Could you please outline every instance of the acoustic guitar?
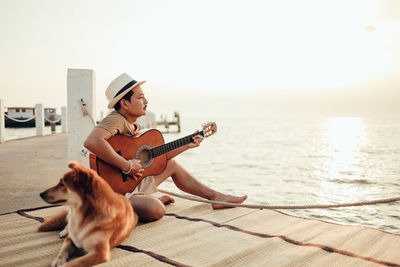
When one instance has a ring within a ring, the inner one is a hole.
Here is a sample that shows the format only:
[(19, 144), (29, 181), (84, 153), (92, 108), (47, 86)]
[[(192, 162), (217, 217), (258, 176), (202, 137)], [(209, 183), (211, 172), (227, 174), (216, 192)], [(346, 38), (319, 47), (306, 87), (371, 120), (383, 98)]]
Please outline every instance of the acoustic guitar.
[(153, 129), (147, 131), (137, 137), (131, 137), (120, 135), (116, 135), (111, 137), (107, 140), (114, 150), (125, 159), (139, 159), (143, 169), (143, 176), (135, 180), (132, 176), (124, 174), (121, 170), (109, 164), (102, 160), (94, 154), (90, 154), (89, 158), (90, 164), (90, 168), (96, 171), (103, 179), (107, 181), (115, 192), (122, 194), (132, 192), (142, 179), (148, 176), (161, 174), (165, 170), (167, 163), (167, 153), (173, 150), (193, 142), (193, 137), (200, 134), (206, 138), (214, 134), (218, 130), (215, 122), (203, 125), (202, 130), (171, 142), (165, 144), (163, 136), (160, 131)]

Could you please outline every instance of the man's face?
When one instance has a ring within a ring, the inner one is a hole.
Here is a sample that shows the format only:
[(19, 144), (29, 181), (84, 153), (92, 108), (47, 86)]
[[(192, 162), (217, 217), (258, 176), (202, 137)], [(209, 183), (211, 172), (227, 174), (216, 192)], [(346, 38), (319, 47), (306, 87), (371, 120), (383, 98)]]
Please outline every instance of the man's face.
[(139, 86), (138, 86), (133, 89), (132, 89), (134, 93), (131, 97), (130, 102), (129, 101), (125, 101), (127, 109), (127, 111), (130, 115), (139, 117), (144, 115), (146, 114), (147, 106), (148, 101), (147, 100), (144, 95), (144, 93), (141, 87)]

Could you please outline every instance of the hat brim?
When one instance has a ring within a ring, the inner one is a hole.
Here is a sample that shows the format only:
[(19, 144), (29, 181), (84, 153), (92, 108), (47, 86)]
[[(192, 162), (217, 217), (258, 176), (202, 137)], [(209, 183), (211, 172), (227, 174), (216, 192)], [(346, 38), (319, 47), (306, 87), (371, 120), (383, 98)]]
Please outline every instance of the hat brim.
[(108, 105), (109, 110), (110, 109), (114, 108), (115, 104), (120, 100), (131, 90), (136, 87), (141, 85), (147, 81), (141, 81), (136, 83), (132, 86), (128, 88), (116, 97), (111, 100)]

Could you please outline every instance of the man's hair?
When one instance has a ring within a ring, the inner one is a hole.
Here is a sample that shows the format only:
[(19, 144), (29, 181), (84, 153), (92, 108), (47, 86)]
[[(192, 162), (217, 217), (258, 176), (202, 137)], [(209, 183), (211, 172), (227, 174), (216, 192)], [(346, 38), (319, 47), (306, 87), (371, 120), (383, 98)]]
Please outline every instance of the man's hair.
[(133, 94), (134, 93), (133, 90), (131, 90), (126, 94), (115, 104), (114, 108), (117, 112), (121, 107), (121, 103), (120, 103), (122, 99), (124, 99), (130, 102), (131, 97)]

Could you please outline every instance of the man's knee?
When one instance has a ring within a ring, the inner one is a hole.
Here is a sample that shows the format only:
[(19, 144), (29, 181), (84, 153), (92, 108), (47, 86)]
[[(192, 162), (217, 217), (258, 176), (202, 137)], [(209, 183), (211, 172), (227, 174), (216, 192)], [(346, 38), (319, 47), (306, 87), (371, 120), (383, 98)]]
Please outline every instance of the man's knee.
[(147, 222), (154, 221), (160, 219), (165, 215), (166, 211), (165, 206), (160, 202), (161, 203), (153, 206), (152, 207), (152, 208), (145, 211), (140, 219), (142, 221)]
[(176, 167), (178, 163), (173, 159), (171, 159), (167, 161), (167, 167), (171, 168), (175, 168), (175, 165)]
[(165, 207), (160, 200), (151, 196), (134, 196), (130, 198), (130, 201), (135, 211), (138, 215), (139, 216), (139, 220), (143, 222), (148, 222), (160, 219), (163, 217), (166, 211)]

